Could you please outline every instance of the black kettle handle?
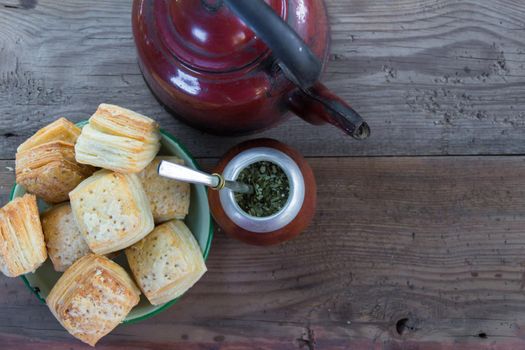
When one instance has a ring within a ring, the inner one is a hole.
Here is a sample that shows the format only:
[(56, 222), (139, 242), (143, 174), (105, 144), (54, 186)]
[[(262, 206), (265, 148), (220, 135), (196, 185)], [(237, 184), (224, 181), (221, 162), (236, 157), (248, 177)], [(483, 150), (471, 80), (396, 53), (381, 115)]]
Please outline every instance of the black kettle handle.
[(265, 43), (272, 51), (274, 56), (278, 59), (280, 65), (287, 77), (302, 89), (307, 89), (314, 85), (320, 77), (322, 66), (320, 61), (306, 44), (293, 29), (274, 12), (273, 9), (262, 0), (224, 0), (228, 7), (252, 29)]

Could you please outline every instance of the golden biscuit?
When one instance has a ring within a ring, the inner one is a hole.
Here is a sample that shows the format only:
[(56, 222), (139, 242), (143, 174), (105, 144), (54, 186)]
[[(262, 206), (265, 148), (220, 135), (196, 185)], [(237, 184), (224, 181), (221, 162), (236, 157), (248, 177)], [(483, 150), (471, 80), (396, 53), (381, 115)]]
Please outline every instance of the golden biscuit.
[(125, 250), (129, 265), (137, 283), (150, 302), (154, 305), (165, 303), (180, 296), (195, 284), (207, 270), (204, 261), (200, 248), (192, 233), (182, 221), (173, 220), (156, 227), (147, 237)]
[(46, 303), (55, 317), (70, 334), (93, 347), (103, 336), (105, 336), (121, 323), (134, 306), (138, 304), (140, 297), (140, 292), (126, 271), (116, 263), (104, 257), (93, 254), (89, 254), (78, 260), (66, 270), (54, 286), (47, 298)]

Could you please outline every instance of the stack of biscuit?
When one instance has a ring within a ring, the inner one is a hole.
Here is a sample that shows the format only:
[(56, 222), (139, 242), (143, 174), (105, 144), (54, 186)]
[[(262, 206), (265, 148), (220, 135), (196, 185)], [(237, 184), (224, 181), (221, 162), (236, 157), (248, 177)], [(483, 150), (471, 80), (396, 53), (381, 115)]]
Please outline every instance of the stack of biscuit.
[(160, 146), (160, 136), (158, 124), (148, 117), (118, 106), (106, 104), (101, 104), (93, 116), (89, 119), (89, 123), (83, 129), (75, 148), (76, 152), (76, 160), (80, 163), (90, 165), (124, 173), (137, 173), (146, 167), (153, 159), (159, 150)]
[[(46, 301), (53, 315), (74, 336), (93, 347), (98, 340), (117, 326), (139, 302), (140, 289), (152, 305), (159, 305), (180, 296), (197, 282), (207, 270), (197, 240), (183, 221), (189, 210), (190, 202), (190, 188), (188, 184), (162, 178), (157, 174), (158, 163), (163, 159), (182, 164), (182, 160), (174, 157), (155, 157), (160, 148), (160, 133), (158, 125), (152, 119), (118, 106), (102, 104), (82, 130), (63, 118), (43, 128), (18, 148), (16, 167), (16, 181), (30, 193), (13, 201), (0, 210), (0, 268), (5, 275), (12, 277), (31, 272), (38, 268), (49, 256), (55, 270), (64, 273), (53, 287)], [(124, 269), (104, 255), (124, 250), (135, 282)], [(36, 196), (55, 205), (39, 216)]]
[(40, 221), (36, 199), (34, 195), (27, 194), (20, 198), (17, 198), (0, 209), (0, 268), (5, 275), (9, 277), (15, 277), (36, 270), (47, 258), (47, 252), (45, 248), (44, 238)]
[(80, 340), (92, 346), (96, 344), (98, 340), (114, 329), (140, 300), (140, 292), (126, 271), (120, 266), (106, 257), (90, 254), (76, 261), (60, 278), (51, 291), (46, 301), (50, 310), (64, 328), (71, 334)]
[(50, 203), (59, 203), (68, 200), (68, 193), (72, 190), (82, 181), (91, 175), (95, 169), (91, 166), (78, 163), (75, 158), (75, 144), (81, 132), (79, 128), (65, 118), (61, 118), (39, 131), (29, 139), (18, 147), (16, 157), (16, 182), (25, 187), (27, 191)]

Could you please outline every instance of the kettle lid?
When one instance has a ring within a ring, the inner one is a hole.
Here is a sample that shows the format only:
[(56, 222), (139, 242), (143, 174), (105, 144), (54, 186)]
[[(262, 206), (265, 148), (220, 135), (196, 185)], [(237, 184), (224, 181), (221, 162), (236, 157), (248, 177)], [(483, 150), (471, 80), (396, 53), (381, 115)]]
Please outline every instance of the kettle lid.
[[(252, 63), (269, 51), (268, 47), (256, 36), (254, 32), (225, 5), (222, 0), (166, 0), (154, 2), (154, 21), (161, 38), (174, 56), (188, 66), (196, 70), (211, 72), (229, 72), (238, 70)], [(265, 0), (281, 18), (286, 19), (286, 1), (280, 0)]]

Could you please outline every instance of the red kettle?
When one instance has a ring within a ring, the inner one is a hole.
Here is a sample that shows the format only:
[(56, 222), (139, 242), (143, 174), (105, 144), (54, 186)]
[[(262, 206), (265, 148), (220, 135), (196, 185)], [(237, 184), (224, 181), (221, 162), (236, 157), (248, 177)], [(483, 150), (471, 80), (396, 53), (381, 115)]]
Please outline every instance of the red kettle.
[(133, 32), (138, 54), (138, 61), (146, 82), (159, 101), (178, 118), (195, 127), (214, 134), (233, 135), (255, 132), (270, 128), (286, 118), (287, 112), (291, 111), (313, 124), (331, 123), (357, 139), (369, 137), (370, 129), (357, 112), (318, 81), (328, 54), (329, 28), (325, 6), (321, 0), (134, 0), (132, 12)]

